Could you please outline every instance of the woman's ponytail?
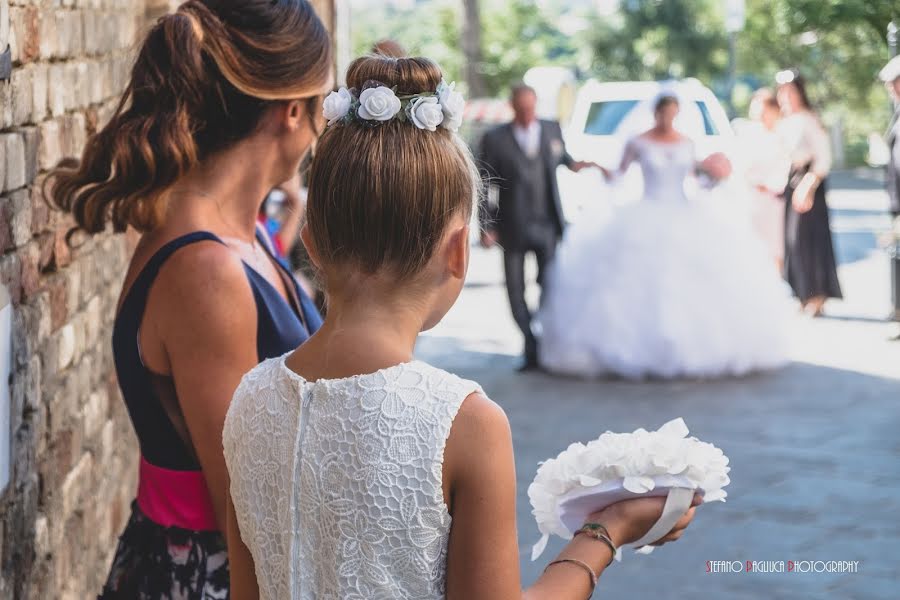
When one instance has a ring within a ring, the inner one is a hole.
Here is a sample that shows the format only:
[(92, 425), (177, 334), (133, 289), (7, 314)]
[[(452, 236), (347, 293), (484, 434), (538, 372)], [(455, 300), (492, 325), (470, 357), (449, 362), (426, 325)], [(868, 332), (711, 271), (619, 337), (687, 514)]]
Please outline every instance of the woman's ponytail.
[[(58, 207), (72, 213), (78, 227), (92, 234), (104, 230), (109, 220), (117, 232), (131, 226), (143, 232), (156, 227), (164, 216), (166, 192), (201, 160), (250, 134), (256, 127), (265, 109), (274, 99), (306, 96), (326, 83), (330, 72), (330, 43), (326, 31), (305, 0), (272, 3), (266, 0), (217, 1), (215, 12), (202, 0), (189, 0), (174, 13), (162, 17), (149, 32), (133, 66), (130, 81), (110, 121), (87, 142), (78, 167), (56, 169), (48, 180), (50, 201)], [(251, 96), (241, 90), (253, 89)]]

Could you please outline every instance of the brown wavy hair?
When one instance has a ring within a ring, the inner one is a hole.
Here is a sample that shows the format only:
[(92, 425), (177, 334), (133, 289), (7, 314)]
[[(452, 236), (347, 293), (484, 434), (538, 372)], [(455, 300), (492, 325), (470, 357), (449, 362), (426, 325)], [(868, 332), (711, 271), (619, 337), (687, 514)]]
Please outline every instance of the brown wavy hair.
[[(402, 279), (417, 274), (431, 258), (453, 216), (470, 217), (481, 188), (479, 175), (468, 148), (455, 133), (441, 127), (433, 132), (418, 129), (413, 124), (394, 119), (375, 125), (351, 121), (330, 126), (319, 141), (309, 172), (307, 210), (307, 223), (319, 261), (324, 270), (349, 267), (367, 274), (385, 271)], [(368, 84), (378, 83), (395, 89), (398, 96), (434, 92), (443, 78), (439, 66), (427, 58), (397, 58), (377, 55), (356, 59), (347, 70), (347, 86), (359, 90)]]
[(123, 231), (129, 225), (143, 232), (158, 226), (164, 213), (166, 193), (177, 180), (206, 158), (253, 133), (266, 109), (275, 102), (309, 98), (310, 111), (318, 111), (318, 95), (330, 79), (332, 66), (330, 37), (309, 3), (304, 0), (188, 0), (174, 13), (161, 17), (147, 35), (134, 64), (128, 84), (111, 120), (87, 142), (78, 168), (57, 168), (48, 179), (50, 202), (73, 215), (78, 227), (90, 233), (102, 231), (110, 220), (115, 231)]

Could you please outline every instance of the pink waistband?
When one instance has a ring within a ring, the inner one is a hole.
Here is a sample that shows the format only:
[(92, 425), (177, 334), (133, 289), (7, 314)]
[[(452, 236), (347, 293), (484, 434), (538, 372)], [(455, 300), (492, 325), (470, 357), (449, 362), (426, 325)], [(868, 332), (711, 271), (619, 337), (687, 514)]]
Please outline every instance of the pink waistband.
[(137, 503), (141, 510), (150, 520), (164, 527), (174, 526), (195, 531), (215, 531), (219, 529), (208, 489), (202, 471), (177, 471), (154, 466), (141, 457)]

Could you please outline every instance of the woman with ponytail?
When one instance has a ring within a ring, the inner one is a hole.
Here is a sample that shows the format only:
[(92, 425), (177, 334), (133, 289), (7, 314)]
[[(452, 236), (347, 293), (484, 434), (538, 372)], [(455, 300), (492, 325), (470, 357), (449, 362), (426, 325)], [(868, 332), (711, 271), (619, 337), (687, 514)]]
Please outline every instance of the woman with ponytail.
[(53, 203), (72, 214), (79, 229), (88, 234), (131, 227), (142, 234), (125, 277), (114, 326), (113, 347), (119, 383), (140, 445), (139, 486), (131, 517), (121, 538), (102, 597), (150, 600), (180, 598), (228, 598), (229, 575), (224, 531), (227, 484), (221, 437), (225, 413), (242, 375), (264, 359), (280, 355), (304, 342), (322, 323), (314, 307), (290, 274), (275, 261), (266, 235), (255, 226), (259, 206), (270, 189), (293, 177), (321, 128), (321, 97), (332, 85), (331, 43), (325, 29), (306, 0), (191, 0), (157, 22), (142, 45), (121, 103), (109, 123), (89, 140), (78, 168), (56, 170), (49, 189)]

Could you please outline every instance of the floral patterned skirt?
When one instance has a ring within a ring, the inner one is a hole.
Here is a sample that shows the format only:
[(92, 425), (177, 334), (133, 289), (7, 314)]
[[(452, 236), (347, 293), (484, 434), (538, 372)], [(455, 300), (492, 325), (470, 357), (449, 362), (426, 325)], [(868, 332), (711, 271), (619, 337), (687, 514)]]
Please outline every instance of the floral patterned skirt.
[(163, 527), (152, 521), (133, 503), (131, 517), (120, 539), (107, 582), (98, 600), (227, 600), (229, 596), (229, 573), (225, 540), (220, 532), (187, 530), (176, 527)]

